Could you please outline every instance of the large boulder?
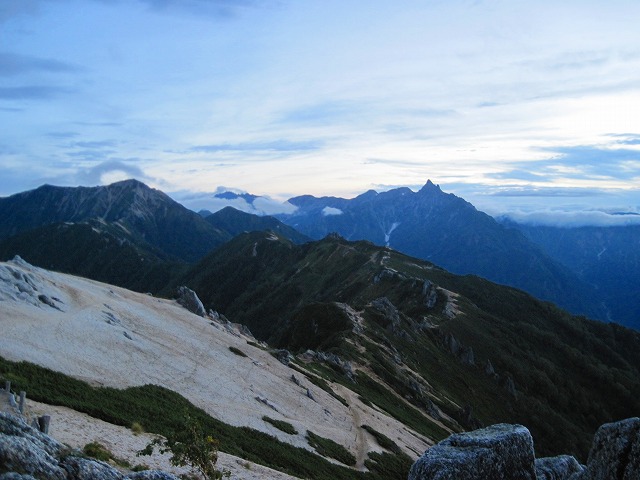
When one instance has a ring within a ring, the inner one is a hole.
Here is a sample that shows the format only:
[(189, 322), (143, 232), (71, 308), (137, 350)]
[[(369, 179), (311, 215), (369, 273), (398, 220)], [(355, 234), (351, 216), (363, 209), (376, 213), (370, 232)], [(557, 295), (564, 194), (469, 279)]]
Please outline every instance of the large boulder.
[(106, 463), (86, 458), (79, 452), (74, 452), (50, 437), (29, 426), (22, 418), (0, 411), (0, 480), (126, 480), (130, 479), (145, 480), (178, 480), (175, 476), (164, 472), (154, 471), (126, 474), (120, 472)]
[(616, 422), (602, 425), (595, 434), (585, 470), (572, 476), (570, 480), (635, 480), (640, 479), (640, 418), (635, 417)]
[(427, 450), (413, 465), (409, 474), (409, 480), (536, 480), (533, 440), (528, 429), (520, 425), (498, 424), (483, 429), (453, 435)]
[(191, 312), (202, 317), (206, 317), (207, 313), (201, 301), (195, 292), (189, 288), (185, 286), (180, 286), (177, 291), (178, 295), (177, 300), (178, 303)]

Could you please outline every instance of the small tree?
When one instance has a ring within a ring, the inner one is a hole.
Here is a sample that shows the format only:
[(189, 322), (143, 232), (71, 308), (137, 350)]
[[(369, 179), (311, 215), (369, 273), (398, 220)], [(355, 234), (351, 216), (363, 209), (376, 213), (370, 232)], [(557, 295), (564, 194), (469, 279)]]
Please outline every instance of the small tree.
[(160, 453), (172, 453), (171, 463), (176, 466), (187, 466), (191, 468), (194, 474), (207, 480), (219, 480), (230, 475), (230, 470), (217, 470), (217, 466), (219, 441), (206, 434), (198, 421), (186, 414), (184, 428), (180, 431), (168, 436), (167, 438), (157, 437), (142, 450), (137, 452), (137, 456), (146, 455), (151, 455), (157, 446)]

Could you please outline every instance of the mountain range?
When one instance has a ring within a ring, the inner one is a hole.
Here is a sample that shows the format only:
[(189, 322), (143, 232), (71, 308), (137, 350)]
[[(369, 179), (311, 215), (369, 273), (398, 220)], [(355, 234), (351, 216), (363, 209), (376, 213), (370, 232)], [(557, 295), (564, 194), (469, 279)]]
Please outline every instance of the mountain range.
[[(0, 313), (5, 333), (28, 327), (42, 329), (43, 336), (11, 335), (2, 346), (2, 355), (12, 352), (9, 361), (0, 360), (0, 377), (8, 377), (47, 400), (73, 402), (73, 407), (125, 425), (152, 407), (145, 404), (129, 411), (103, 402), (121, 395), (115, 391), (93, 392), (92, 387), (75, 383), (87, 367), (111, 386), (121, 381), (103, 357), (83, 354), (79, 345), (126, 360), (146, 352), (145, 369), (126, 385), (142, 389), (122, 394), (130, 401), (152, 397), (167, 409), (146, 420), (159, 434), (168, 430), (157, 418), (173, 418), (178, 404), (195, 413), (175, 391), (180, 388), (164, 363), (181, 360), (171, 369), (179, 378), (200, 380), (196, 403), (211, 417), (201, 416), (233, 453), (303, 477), (313, 459), (279, 444), (277, 456), (261, 447), (267, 440), (251, 429), (238, 433), (227, 423), (271, 433), (273, 425), (261, 417), (317, 430), (357, 458), (357, 470), (347, 469), (352, 457), (339, 455), (339, 469), (321, 462), (319, 478), (405, 478), (411, 459), (422, 453), (410, 438), (429, 445), (454, 432), (500, 422), (521, 423), (530, 429), (541, 454), (571, 453), (585, 460), (595, 429), (603, 423), (635, 415), (640, 409), (640, 334), (623, 326), (577, 317), (520, 289), (501, 285), (476, 275), (459, 275), (437, 262), (398, 251), (424, 241), (424, 254), (468, 262), (507, 276), (510, 264), (517, 278), (533, 277), (548, 290), (561, 289), (559, 297), (578, 302), (597, 287), (580, 281), (570, 263), (562, 264), (515, 226), (501, 224), (430, 182), (417, 193), (404, 188), (383, 193), (369, 192), (353, 199), (302, 197), (290, 200), (299, 210), (282, 221), (227, 209), (202, 217), (138, 181), (126, 181), (103, 187), (72, 189), (47, 186), (0, 200), (0, 254), (5, 260), (17, 254), (35, 264), (107, 282), (103, 284), (41, 271), (18, 260), (1, 267)], [(248, 375), (267, 361), (280, 363), (278, 386), (268, 395), (285, 395), (299, 381), (310, 386), (304, 402), (338, 402), (333, 411), (353, 419), (356, 439), (368, 438), (368, 450), (361, 449), (318, 419), (306, 426), (304, 413), (287, 413), (265, 395), (255, 390), (238, 391), (229, 375)], [(190, 288), (202, 304), (201, 317), (182, 318), (167, 299)], [(288, 437), (280, 431), (278, 438), (326, 458), (336, 448), (311, 435)], [(73, 329), (60, 335), (62, 326), (85, 319), (97, 333), (78, 342)], [(70, 353), (64, 361), (45, 353), (47, 338), (55, 338), (55, 351)], [(374, 419), (382, 419), (407, 430), (391, 437)], [(218, 375), (224, 383), (205, 394), (201, 388)], [(210, 337), (215, 329), (233, 332), (234, 341)], [(224, 358), (226, 370), (218, 369), (207, 348)], [(133, 294), (107, 285), (116, 284), (161, 297)], [(56, 374), (21, 364), (22, 359), (56, 370)], [(252, 420), (250, 425), (233, 423), (235, 415)], [(242, 437), (258, 439), (253, 447), (241, 441)], [(37, 378), (48, 378), (47, 388), (38, 387)], [(367, 426), (355, 416), (367, 411)], [(335, 232), (310, 242), (325, 230)], [(221, 395), (235, 400), (220, 404)]]
[(461, 198), (444, 192), (429, 180), (417, 193), (405, 187), (379, 193), (371, 190), (352, 199), (304, 196), (292, 198), (288, 202), (299, 208), (293, 214), (277, 216), (283, 221), (315, 239), (319, 239), (334, 231), (349, 240), (368, 240), (378, 245), (385, 245), (402, 252), (434, 263), (456, 274), (475, 274), (496, 282), (522, 289), (542, 299), (551, 301), (575, 313), (601, 319), (605, 317), (604, 310), (592, 286), (581, 279), (570, 269), (552, 258), (520, 231), (505, 227)]

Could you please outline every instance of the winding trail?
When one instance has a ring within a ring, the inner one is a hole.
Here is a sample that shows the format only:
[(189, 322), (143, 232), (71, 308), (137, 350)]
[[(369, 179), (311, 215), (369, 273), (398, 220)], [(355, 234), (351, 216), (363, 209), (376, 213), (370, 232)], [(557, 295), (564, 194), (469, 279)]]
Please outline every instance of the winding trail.
[(368, 444), (365, 432), (361, 427), (362, 424), (360, 414), (354, 404), (356, 400), (355, 396), (351, 390), (338, 384), (332, 384), (332, 387), (337, 393), (345, 398), (349, 404), (348, 409), (352, 417), (353, 423), (353, 427), (355, 431), (355, 439), (356, 461), (355, 468), (361, 471), (365, 471), (365, 461), (367, 458), (368, 450)]

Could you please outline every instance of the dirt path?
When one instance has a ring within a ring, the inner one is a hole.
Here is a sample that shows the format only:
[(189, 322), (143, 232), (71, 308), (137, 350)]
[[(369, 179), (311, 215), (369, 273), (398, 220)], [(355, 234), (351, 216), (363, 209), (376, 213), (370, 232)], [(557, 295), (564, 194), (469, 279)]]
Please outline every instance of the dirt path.
[(365, 432), (361, 427), (362, 423), (360, 413), (355, 405), (355, 398), (352, 391), (338, 384), (333, 384), (332, 387), (337, 393), (345, 398), (349, 405), (348, 409), (352, 417), (353, 423), (353, 428), (355, 432), (356, 468), (363, 471), (366, 470), (365, 465), (365, 460), (367, 459), (368, 449), (368, 444)]

